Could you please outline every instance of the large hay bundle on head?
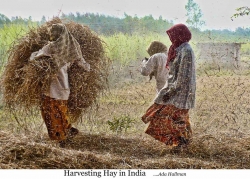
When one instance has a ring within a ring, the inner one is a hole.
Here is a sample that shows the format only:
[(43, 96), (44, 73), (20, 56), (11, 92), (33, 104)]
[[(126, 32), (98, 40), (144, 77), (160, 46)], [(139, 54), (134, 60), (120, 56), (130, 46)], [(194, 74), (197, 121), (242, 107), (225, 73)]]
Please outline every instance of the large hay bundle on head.
[(87, 27), (71, 21), (65, 22), (58, 18), (55, 18), (43, 25), (35, 29), (31, 29), (25, 36), (15, 42), (13, 47), (10, 49), (9, 54), (8, 62), (2, 77), (2, 83), (3, 101), (7, 108), (12, 109), (21, 110), (28, 112), (33, 109), (39, 107), (41, 103), (41, 95), (49, 86), (51, 78), (56, 75), (58, 70), (52, 59), (48, 57), (38, 60), (29, 61), (30, 56), (33, 52), (37, 51), (47, 44), (49, 40), (49, 28), (54, 24), (59, 23), (63, 23), (79, 44), (84, 58), (90, 65), (91, 71), (87, 72), (75, 63), (72, 64), (69, 70), (70, 94), (68, 102), (69, 110), (71, 118), (74, 121), (80, 117), (84, 110), (96, 103), (96, 99), (101, 92), (107, 88), (107, 80), (109, 65), (109, 61), (105, 56), (103, 44), (102, 40), (93, 32)]

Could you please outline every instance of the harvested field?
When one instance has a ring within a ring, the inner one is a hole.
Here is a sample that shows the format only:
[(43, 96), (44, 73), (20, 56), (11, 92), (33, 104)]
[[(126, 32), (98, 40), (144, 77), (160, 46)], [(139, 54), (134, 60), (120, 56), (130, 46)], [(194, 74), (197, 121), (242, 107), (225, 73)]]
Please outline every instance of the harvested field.
[[(196, 109), (191, 111), (191, 119), (194, 135), (193, 140), (188, 151), (177, 154), (171, 152), (171, 150), (164, 145), (154, 140), (143, 132), (146, 126), (140, 121), (140, 117), (151, 103), (154, 97), (155, 92), (154, 87), (154, 81), (148, 82), (146, 78), (142, 78), (139, 84), (135, 79), (116, 88), (111, 88), (109, 93), (108, 93), (100, 99), (100, 103), (99, 110), (86, 113), (83, 117), (81, 123), (75, 124), (80, 130), (80, 134), (67, 144), (65, 148), (61, 148), (55, 143), (49, 140), (44, 125), (38, 115), (38, 123), (31, 125), (22, 122), (26, 129), (19, 127), (15, 120), (2, 120), (5, 116), (3, 111), (1, 114), (0, 149), (0, 168), (14, 168), (61, 169), (65, 168), (78, 169), (128, 169), (132, 168), (139, 169), (215, 169), (221, 168), (226, 169), (250, 169), (250, 152), (249, 113), (250, 107), (249, 103), (250, 81), (247, 76), (233, 75), (235, 76), (202, 76), (198, 77), (197, 86), (197, 100)], [(123, 119), (124, 115), (132, 121), (126, 132), (124, 127), (120, 127), (120, 131), (112, 131), (108, 122), (109, 121), (114, 123), (116, 119)], [(124, 76), (129, 72), (125, 71)], [(8, 122), (8, 125), (3, 121)]]
[(8, 169), (20, 168), (35, 169), (62, 169), (66, 168), (75, 169), (122, 169), (140, 168), (147, 169), (173, 169), (177, 168), (182, 169), (209, 169), (224, 168), (228, 169), (249, 168), (250, 161), (249, 156), (250, 145), (249, 138), (236, 139), (232, 140), (223, 136), (224, 141), (222, 142), (212, 136), (204, 135), (198, 135), (194, 137), (194, 141), (191, 145), (189, 151), (181, 154), (172, 154), (165, 146), (142, 135), (135, 137), (121, 137), (113, 135), (94, 135), (82, 133), (64, 148), (60, 148), (55, 144), (49, 141), (47, 137), (42, 138), (36, 138), (29, 136), (15, 136), (5, 132), (1, 131), (1, 162), (0, 167)]

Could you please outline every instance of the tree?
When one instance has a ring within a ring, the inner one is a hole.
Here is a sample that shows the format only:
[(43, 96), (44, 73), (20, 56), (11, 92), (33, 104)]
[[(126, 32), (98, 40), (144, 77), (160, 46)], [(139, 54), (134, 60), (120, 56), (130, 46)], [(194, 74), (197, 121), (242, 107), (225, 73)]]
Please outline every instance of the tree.
[(40, 23), (43, 24), (46, 22), (46, 17), (43, 15), (41, 20)]
[(236, 17), (241, 16), (250, 15), (250, 8), (246, 6), (242, 7), (236, 9), (237, 13), (233, 14), (234, 15), (230, 18), (233, 20), (233, 18), (238, 18)]
[(5, 24), (7, 24), (11, 22), (9, 18), (3, 14), (0, 14), (0, 27), (4, 25)]
[(187, 19), (186, 21), (188, 25), (197, 29), (201, 28), (204, 24), (205, 26), (205, 21), (204, 21), (201, 19), (203, 15), (199, 6), (199, 5), (192, 0), (188, 0), (188, 2), (185, 6), (185, 8), (187, 12), (186, 17), (187, 15)]

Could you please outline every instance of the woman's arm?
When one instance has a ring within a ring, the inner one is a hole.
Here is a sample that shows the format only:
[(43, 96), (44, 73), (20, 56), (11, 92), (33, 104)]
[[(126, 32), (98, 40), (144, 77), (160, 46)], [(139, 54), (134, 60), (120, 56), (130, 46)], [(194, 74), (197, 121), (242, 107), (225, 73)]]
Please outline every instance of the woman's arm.
[(29, 60), (32, 61), (36, 59), (38, 59), (45, 56), (50, 57), (52, 57), (49, 49), (49, 44), (46, 45), (41, 49), (38, 51), (32, 53)]
[(147, 76), (149, 75), (154, 71), (156, 62), (155, 55), (151, 56), (147, 61), (145, 60), (142, 61), (141, 66), (141, 73), (143, 76)]

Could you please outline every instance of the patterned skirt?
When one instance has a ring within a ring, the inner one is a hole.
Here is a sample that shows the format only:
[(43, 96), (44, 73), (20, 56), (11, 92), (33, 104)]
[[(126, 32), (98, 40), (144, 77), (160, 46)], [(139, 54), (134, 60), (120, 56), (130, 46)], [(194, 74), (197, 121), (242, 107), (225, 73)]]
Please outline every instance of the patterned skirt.
[(68, 115), (67, 100), (56, 100), (47, 96), (43, 95), (42, 98), (41, 112), (47, 128), (49, 136), (51, 140), (56, 140), (61, 141), (66, 139), (69, 132), (71, 128), (71, 124), (68, 121)]
[(179, 109), (172, 105), (168, 105), (152, 104), (154, 105), (150, 106), (146, 112), (146, 114), (142, 116), (142, 120), (145, 124), (149, 122), (149, 124), (145, 132), (145, 133), (162, 142), (169, 146), (173, 146), (172, 147), (185, 144), (188, 144), (192, 136), (192, 132), (189, 119), (188, 109)]

